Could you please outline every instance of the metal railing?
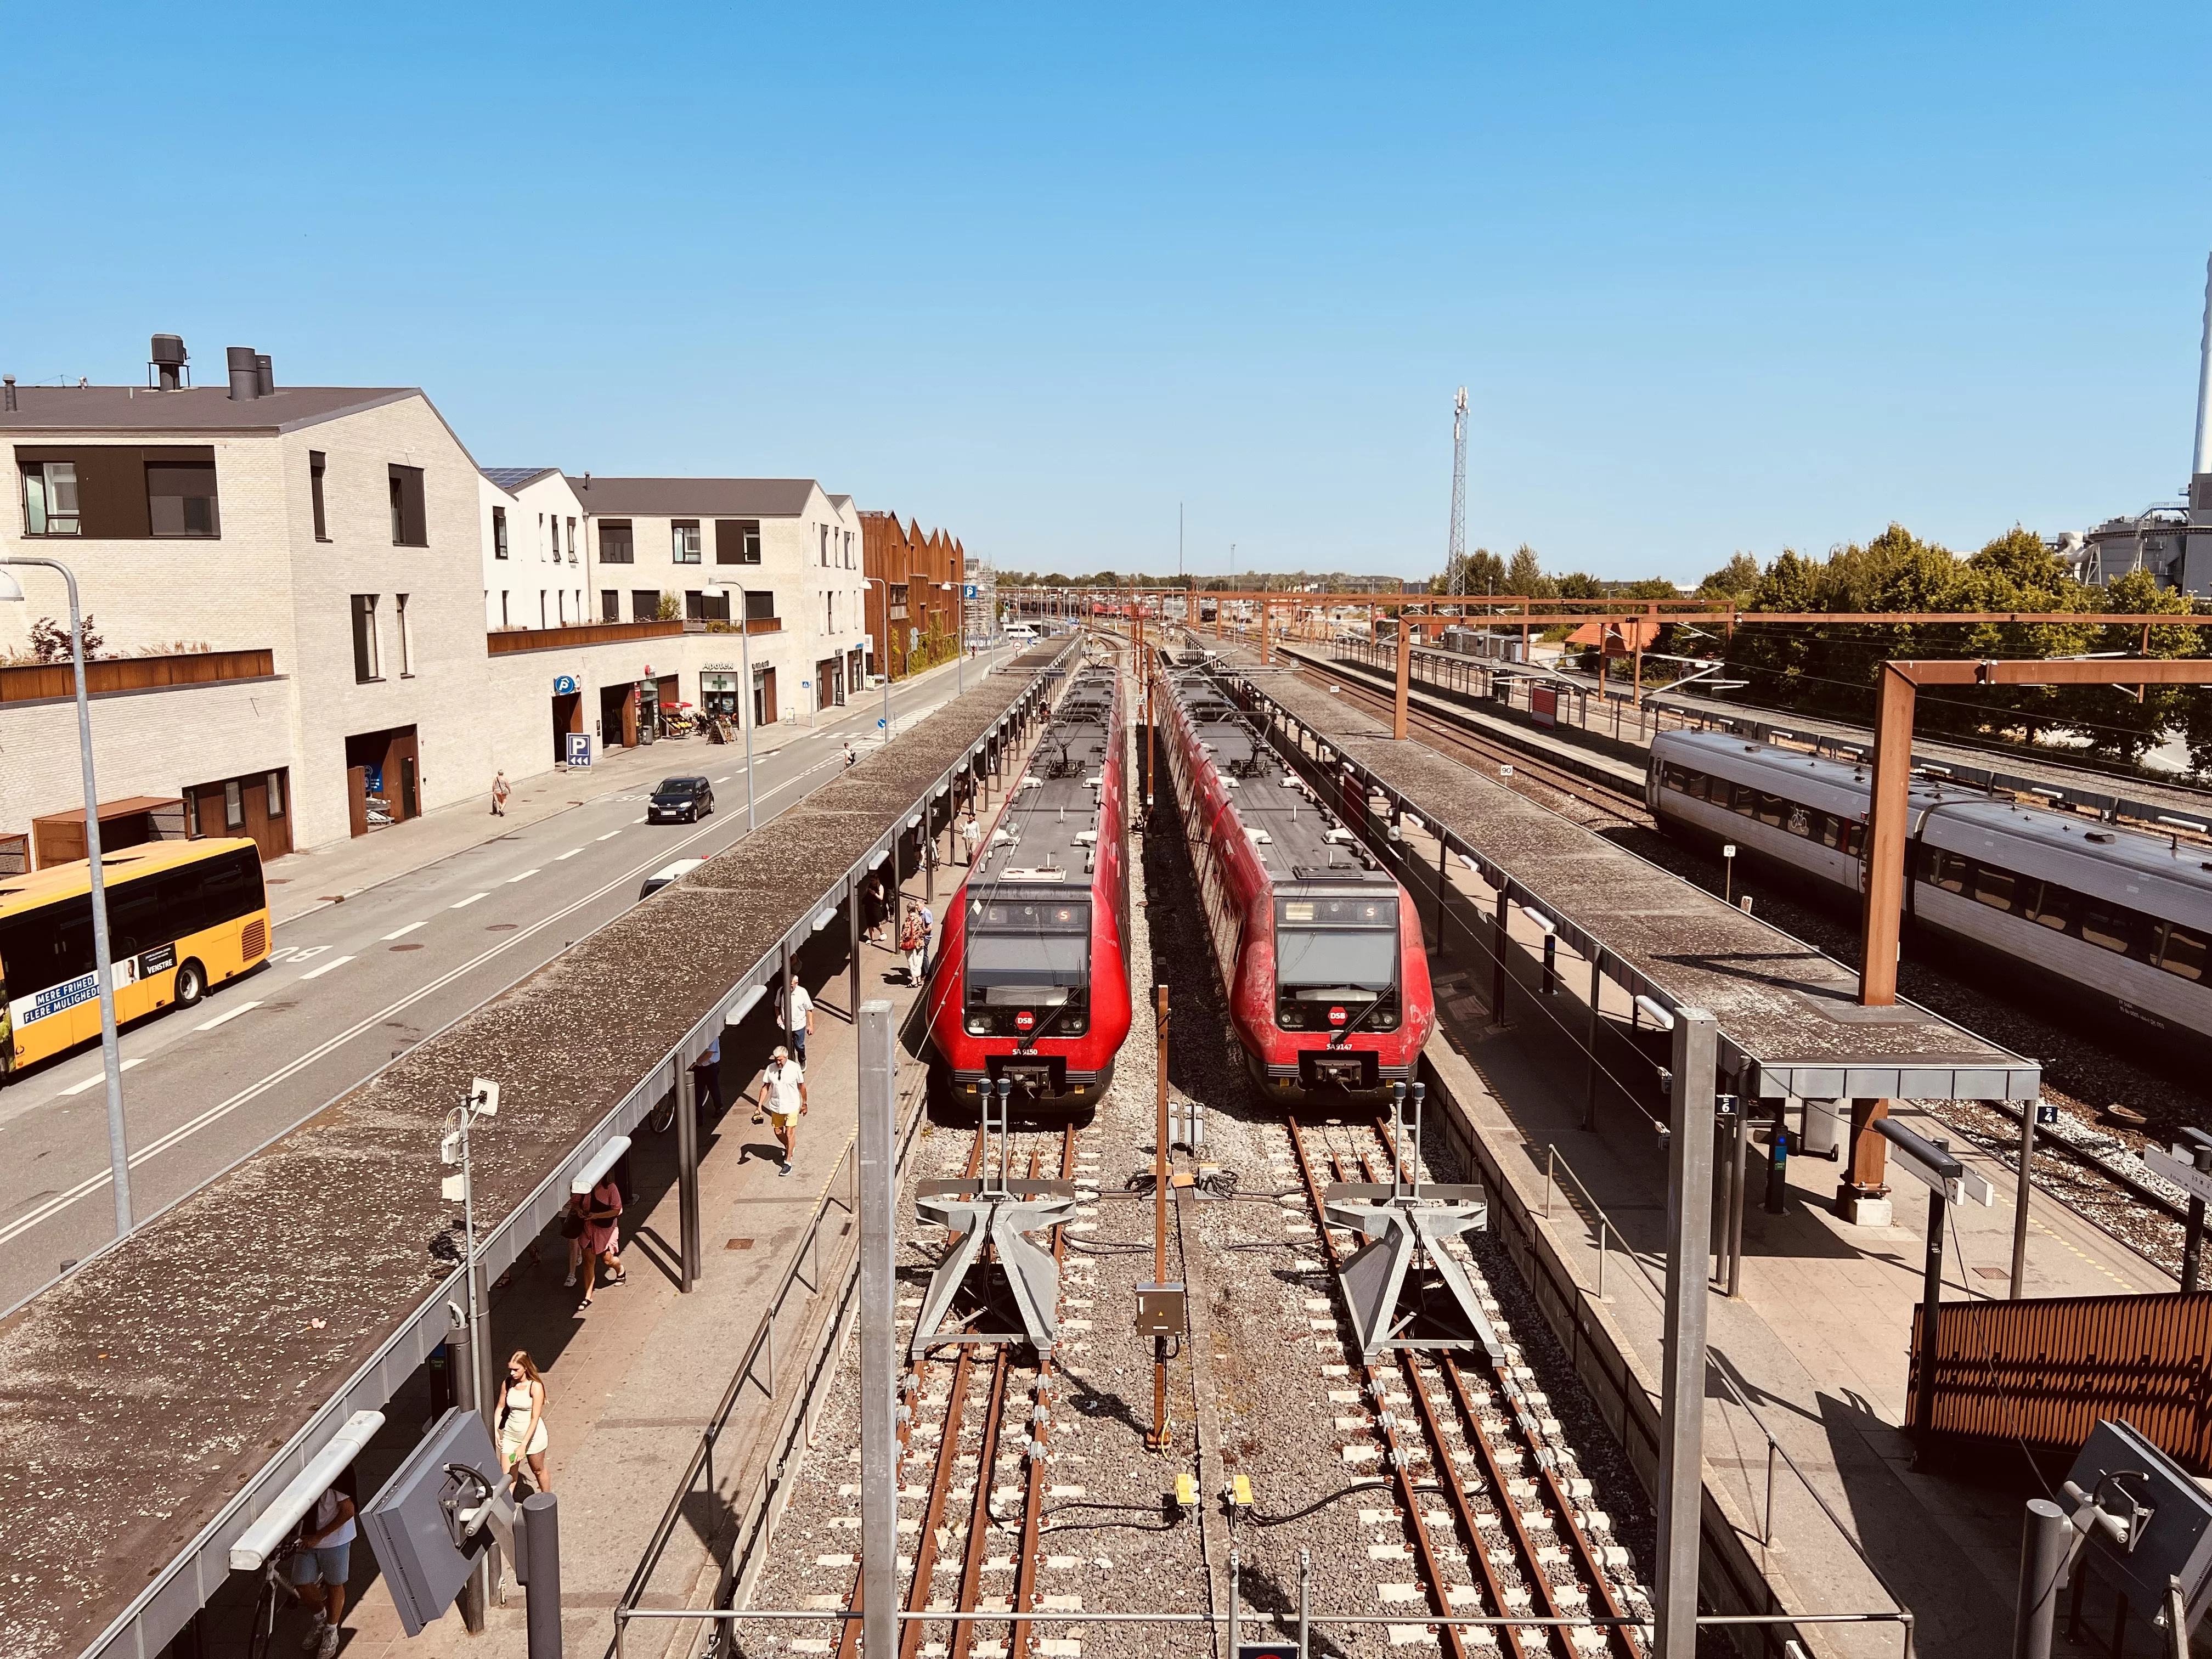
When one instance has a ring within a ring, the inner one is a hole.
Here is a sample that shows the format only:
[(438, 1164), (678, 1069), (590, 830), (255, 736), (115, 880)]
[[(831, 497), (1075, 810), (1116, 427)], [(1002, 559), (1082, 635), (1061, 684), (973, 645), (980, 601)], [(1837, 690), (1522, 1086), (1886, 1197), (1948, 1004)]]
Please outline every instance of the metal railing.
[[(1777, 1459), (1790, 1470), (1886, 1595), (1902, 1611), (1903, 1602), (1830, 1504), (1772, 1432), (1729, 1371), (1708, 1357), (1708, 1373), (1719, 1380), (1725, 1395), (1747, 1415), (1766, 1443), (1765, 1488), (1759, 1540), (1763, 1547), (1772, 1547), (1774, 1540), (1774, 1480)], [(1621, 1242), (1623, 1255), (1659, 1307), (1664, 1307), (1665, 1291), (1583, 1180), (1553, 1143), (1546, 1146), (1546, 1184), (1543, 1218), (1552, 1221), (1555, 1172), (1564, 1174), (1580, 1194), (1581, 1202), (1569, 1205), (1595, 1234), (1599, 1249), (1598, 1298), (1602, 1299), (1603, 1267), (1608, 1236)]]

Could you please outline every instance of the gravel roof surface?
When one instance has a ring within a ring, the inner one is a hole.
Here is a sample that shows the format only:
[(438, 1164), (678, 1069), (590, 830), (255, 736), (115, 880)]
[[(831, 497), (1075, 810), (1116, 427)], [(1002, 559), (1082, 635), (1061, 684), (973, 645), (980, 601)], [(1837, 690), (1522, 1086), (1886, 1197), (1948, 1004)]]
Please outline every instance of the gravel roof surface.
[(1413, 740), (1393, 741), (1379, 722), (1292, 673), (1241, 670), (1268, 696), (1462, 840), (1496, 862), (1683, 1006), (1707, 1007), (1735, 1047), (1767, 1066), (2034, 1068), (2033, 1063), (1909, 1003), (1879, 1011), (1857, 1011), (1856, 974), (1828, 957), (1488, 777)]
[(917, 793), (994, 726), (1060, 647), (1039, 646), (673, 886), (635, 907), (362, 1084), (0, 1322), (0, 1650), (13, 1659), (82, 1651), (417, 1309), (457, 1261), (459, 1221), (435, 1181), (442, 1121), (478, 1074), (501, 1080), (501, 1114), (471, 1146), (480, 1229), (508, 1214), (861, 855)]

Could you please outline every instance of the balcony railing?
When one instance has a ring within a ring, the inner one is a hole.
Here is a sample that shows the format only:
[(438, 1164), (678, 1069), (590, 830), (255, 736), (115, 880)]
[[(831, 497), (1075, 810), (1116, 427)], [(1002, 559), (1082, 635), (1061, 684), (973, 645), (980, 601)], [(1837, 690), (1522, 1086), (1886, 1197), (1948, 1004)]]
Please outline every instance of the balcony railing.
[[(95, 659), (85, 665), (88, 693), (93, 696), (271, 678), (274, 674), (272, 650), (261, 648)], [(0, 704), (73, 697), (73, 670), (69, 663), (0, 666)]]
[[(739, 630), (735, 619), (690, 619), (684, 623), (685, 631), (690, 633), (737, 634)], [(781, 632), (781, 620), (777, 617), (746, 618), (743, 630), (750, 637)]]
[(489, 654), (506, 654), (603, 644), (617, 644), (681, 635), (686, 628), (680, 620), (590, 623), (548, 629), (496, 630), (487, 635), (487, 647)]

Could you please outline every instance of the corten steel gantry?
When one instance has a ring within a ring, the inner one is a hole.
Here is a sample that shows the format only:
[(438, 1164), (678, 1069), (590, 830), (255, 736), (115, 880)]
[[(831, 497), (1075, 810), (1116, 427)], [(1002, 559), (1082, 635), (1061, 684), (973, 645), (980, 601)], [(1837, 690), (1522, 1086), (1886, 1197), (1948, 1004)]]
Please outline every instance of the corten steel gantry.
[[(1904, 895), (1906, 888), (1911, 749), (1917, 690), (1923, 685), (2043, 686), (2212, 684), (2212, 658), (2142, 658), (1893, 659), (1883, 662), (1879, 688), (1870, 797), (1859, 1004), (1869, 1008), (1895, 1006)], [(1844, 1183), (1848, 1194), (1873, 1198), (1885, 1190), (1885, 1142), (1869, 1126), (1887, 1113), (1887, 1100), (1855, 1104), (1850, 1171)], [(2016, 1238), (2013, 1285), (2019, 1286), (2023, 1231)], [(2033, 1133), (2033, 1108), (2025, 1112), (2024, 1138)], [(2024, 1156), (2021, 1166), (2024, 1183), (2027, 1164)]]

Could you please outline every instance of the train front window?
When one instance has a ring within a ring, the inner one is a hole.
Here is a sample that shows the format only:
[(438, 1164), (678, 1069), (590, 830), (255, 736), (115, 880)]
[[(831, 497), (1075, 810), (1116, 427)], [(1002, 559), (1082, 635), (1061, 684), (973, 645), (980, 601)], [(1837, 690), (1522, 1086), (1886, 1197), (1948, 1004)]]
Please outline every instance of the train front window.
[(1276, 911), (1277, 1021), (1285, 1029), (1388, 1030), (1399, 1024), (1398, 986), (1400, 959), (1395, 892), (1376, 896), (1278, 899)]
[(1087, 1029), (1091, 931), (1091, 904), (1054, 897), (1036, 899), (976, 898), (968, 902), (964, 975), (966, 1024), (973, 1035), (1074, 1036)]

